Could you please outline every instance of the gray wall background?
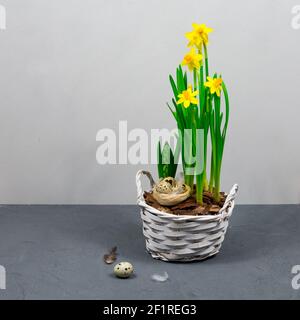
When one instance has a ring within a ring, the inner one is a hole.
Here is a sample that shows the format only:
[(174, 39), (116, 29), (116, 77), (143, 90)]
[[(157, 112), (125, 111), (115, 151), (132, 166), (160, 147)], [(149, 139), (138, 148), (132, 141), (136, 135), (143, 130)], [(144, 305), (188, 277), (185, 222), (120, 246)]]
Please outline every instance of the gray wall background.
[(148, 131), (152, 128), (173, 128), (175, 123), (164, 103), (172, 97), (167, 74), (173, 73), (186, 50), (184, 32), (191, 30), (191, 22), (203, 22), (216, 29), (210, 38), (209, 54), (212, 70), (220, 71), (226, 79), (231, 98), (231, 118), (223, 166), (223, 188), (227, 191), (234, 182), (240, 183), (239, 203), (300, 203), (299, 123), (300, 45), (300, 31), (291, 28), (291, 8), (300, 1), (274, 0), (228, 1), (214, 0), (153, 0), (147, 1), (127, 0), (0, 0), (7, 10), (7, 29), (0, 33), (0, 204), (93, 204), (132, 203), (136, 202), (135, 173), (140, 167), (156, 171), (155, 167), (140, 165), (99, 166), (96, 161), (96, 151), (99, 145), (96, 141), (96, 132), (103, 127), (117, 129), (119, 120), (128, 120), (129, 129), (140, 127)]

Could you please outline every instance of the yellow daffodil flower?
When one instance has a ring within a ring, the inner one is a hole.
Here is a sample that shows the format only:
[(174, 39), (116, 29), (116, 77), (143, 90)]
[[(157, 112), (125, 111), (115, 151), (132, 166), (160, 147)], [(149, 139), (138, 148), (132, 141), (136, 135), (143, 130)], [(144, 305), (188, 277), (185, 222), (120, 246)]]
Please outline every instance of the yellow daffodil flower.
[(198, 103), (198, 99), (197, 101), (196, 97), (198, 95), (198, 91), (192, 91), (192, 87), (190, 85), (187, 90), (185, 90), (180, 94), (178, 95), (179, 101), (178, 99), (177, 104), (179, 104), (183, 103), (183, 105), (186, 109), (187, 108), (191, 105), (189, 104), (196, 104)]
[(207, 79), (208, 81), (204, 83), (205, 87), (211, 88), (210, 89), (210, 93), (212, 94), (216, 93), (218, 97), (220, 97), (220, 93), (222, 88), (222, 78), (215, 78), (207, 77)]
[(183, 59), (182, 64), (184, 66), (186, 65), (190, 71), (194, 71), (192, 70), (197, 69), (200, 67), (200, 61), (202, 60), (202, 56), (201, 54), (197, 54), (194, 48), (191, 48), (190, 52), (185, 55)]
[(189, 40), (188, 45), (188, 47), (190, 47), (194, 46), (198, 48), (198, 49), (202, 49), (201, 48), (203, 42), (202, 39), (199, 35), (199, 34), (193, 31), (192, 31), (185, 34), (186, 38)]
[(188, 46), (195, 46), (200, 49), (203, 42), (205, 45), (208, 44), (208, 34), (212, 32), (214, 30), (213, 29), (208, 27), (204, 24), (202, 24), (192, 23), (193, 31), (186, 34), (186, 36), (189, 41)]

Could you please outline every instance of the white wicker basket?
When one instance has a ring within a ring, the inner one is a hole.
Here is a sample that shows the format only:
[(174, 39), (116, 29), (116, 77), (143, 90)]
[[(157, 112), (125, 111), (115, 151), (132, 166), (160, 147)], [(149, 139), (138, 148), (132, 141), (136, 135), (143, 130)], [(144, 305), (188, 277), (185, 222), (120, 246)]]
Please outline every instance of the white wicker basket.
[(218, 214), (214, 215), (190, 216), (179, 216), (159, 211), (145, 203), (141, 181), (141, 176), (145, 175), (150, 179), (151, 188), (155, 183), (149, 172), (140, 170), (137, 173), (136, 177), (138, 204), (141, 209), (141, 216), (143, 223), (143, 231), (146, 241), (146, 248), (153, 258), (168, 261), (178, 261), (185, 262), (205, 259), (218, 253), (221, 247), (227, 229), (229, 217), (231, 216), (234, 206), (234, 200), (239, 186), (235, 184), (228, 195), (224, 204)]

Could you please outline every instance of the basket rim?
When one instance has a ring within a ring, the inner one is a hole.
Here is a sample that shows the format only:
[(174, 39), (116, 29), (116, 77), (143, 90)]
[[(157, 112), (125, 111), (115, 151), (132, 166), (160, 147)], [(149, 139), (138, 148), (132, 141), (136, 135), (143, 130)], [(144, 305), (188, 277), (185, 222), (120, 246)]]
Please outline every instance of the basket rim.
[[(224, 206), (220, 209), (219, 213), (212, 215), (213, 214), (197, 215), (176, 215), (172, 213), (161, 211), (149, 205), (143, 200), (138, 200), (137, 203), (138, 206), (145, 209), (150, 213), (159, 215), (160, 217), (173, 219), (180, 220), (199, 220), (206, 221), (223, 219), (230, 216), (232, 212), (235, 205), (235, 203), (233, 199), (231, 202), (231, 204), (229, 208), (228, 205), (225, 209)], [(223, 212), (221, 210), (224, 208)]]
[(161, 218), (179, 221), (183, 221), (187, 220), (192, 221), (200, 221), (198, 220), (205, 221), (222, 220), (226, 218), (231, 216), (233, 209), (235, 205), (235, 201), (234, 200), (238, 190), (238, 185), (234, 184), (230, 191), (227, 195), (225, 202), (223, 206), (218, 213), (214, 215), (210, 214), (206, 215), (176, 215), (172, 213), (161, 211), (151, 206), (146, 203), (143, 196), (144, 192), (142, 188), (141, 181), (141, 176), (146, 175), (150, 182), (151, 188), (155, 184), (154, 180), (150, 172), (141, 170), (139, 170), (136, 175), (137, 195), (137, 205), (141, 208), (146, 209), (149, 213), (159, 215)]

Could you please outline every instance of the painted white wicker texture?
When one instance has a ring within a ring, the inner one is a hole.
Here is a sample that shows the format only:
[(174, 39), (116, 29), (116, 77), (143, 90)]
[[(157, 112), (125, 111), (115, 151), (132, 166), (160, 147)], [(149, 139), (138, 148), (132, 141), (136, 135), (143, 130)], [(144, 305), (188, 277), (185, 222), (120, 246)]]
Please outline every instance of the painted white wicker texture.
[(229, 220), (234, 208), (234, 200), (238, 190), (237, 183), (233, 186), (225, 201), (224, 205), (216, 215), (184, 216), (178, 216), (160, 211), (146, 204), (143, 195), (144, 192), (142, 187), (141, 178), (143, 175), (147, 176), (150, 182), (151, 188), (154, 186), (155, 182), (150, 172), (141, 170), (136, 173), (137, 197), (137, 203), (141, 210), (141, 216), (143, 223), (143, 232), (146, 242), (146, 248), (153, 258), (168, 261), (178, 261), (185, 262), (205, 259), (218, 253), (221, 247), (228, 226)]

